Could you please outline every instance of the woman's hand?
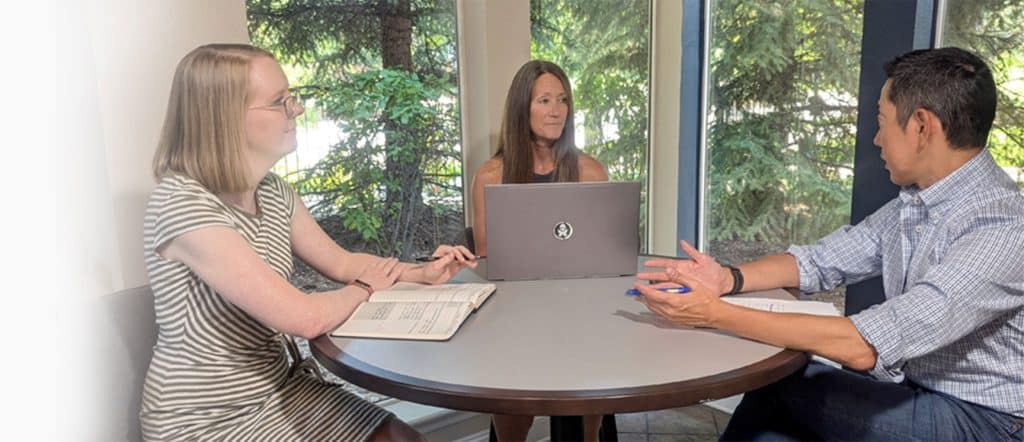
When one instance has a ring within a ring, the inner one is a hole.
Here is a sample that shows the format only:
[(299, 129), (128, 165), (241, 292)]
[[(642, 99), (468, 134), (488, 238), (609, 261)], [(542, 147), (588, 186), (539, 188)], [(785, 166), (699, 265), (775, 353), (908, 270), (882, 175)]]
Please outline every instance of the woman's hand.
[(662, 283), (647, 285), (637, 281), (632, 286), (642, 293), (638, 298), (650, 311), (674, 323), (694, 327), (715, 327), (717, 308), (724, 303), (719, 296), (696, 279), (688, 276), (682, 276), (683, 284), (691, 290), (686, 293), (666, 293), (656, 289), (668, 287), (679, 287), (677, 283)]
[(680, 244), (683, 250), (691, 259), (686, 260), (668, 259), (654, 259), (646, 261), (644, 266), (664, 268), (662, 271), (650, 272), (641, 272), (637, 274), (637, 279), (658, 282), (671, 282), (687, 285), (683, 282), (686, 277), (697, 281), (715, 295), (719, 295), (730, 292), (732, 285), (732, 278), (726, 278), (727, 270), (710, 257), (698, 251), (685, 241), (681, 239)]
[(464, 246), (455, 246), (441, 245), (431, 254), (439, 259), (420, 265), (412, 270), (417, 273), (412, 277), (414, 281), (429, 284), (438, 284), (446, 282), (456, 273), (466, 267), (475, 268), (477, 264), (475, 260), (475, 256)]
[(365, 283), (371, 286), (374, 291), (387, 289), (393, 285), (401, 273), (401, 267), (397, 258), (382, 258), (366, 267), (360, 275), (356, 278)]

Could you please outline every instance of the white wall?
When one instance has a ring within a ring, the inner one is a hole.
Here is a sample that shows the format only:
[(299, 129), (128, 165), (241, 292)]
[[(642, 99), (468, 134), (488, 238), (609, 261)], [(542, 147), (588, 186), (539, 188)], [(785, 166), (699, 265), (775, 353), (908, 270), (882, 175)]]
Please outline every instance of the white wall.
[(101, 293), (108, 293), (147, 284), (142, 255), (142, 218), (147, 197), (154, 184), (149, 167), (162, 124), (174, 68), (182, 56), (200, 44), (214, 42), (248, 42), (244, 0), (161, 0), (157, 1), (95, 0), (81, 6), (81, 14), (74, 18), (78, 30), (72, 40), (83, 76), (94, 79), (83, 84), (84, 94), (81, 110), (93, 153), (83, 156), (85, 173), (94, 176), (89, 189), (96, 211), (90, 215), (100, 215), (102, 236), (96, 249), (102, 251), (90, 256), (90, 270)]
[(52, 124), (55, 118), (55, 9), (52, 1), (5, 2), (0, 17), (0, 43), (3, 59), (0, 80), (3, 89), (0, 119), (4, 157), (0, 186), (3, 190), (3, 207), (0, 223), (0, 273), (4, 305), (0, 312), (0, 330), (5, 338), (3, 364), (0, 364), (0, 383), (6, 402), (0, 436), (3, 440), (51, 440), (56, 431), (52, 417), (53, 398), (58, 396), (53, 381), (56, 370), (49, 362), (55, 336), (54, 319), (56, 282), (62, 269), (55, 265), (57, 245), (54, 233), (58, 208), (55, 204), (56, 192), (54, 160), (55, 130)]
[[(138, 401), (138, 368), (147, 364), (132, 359), (142, 333), (152, 333), (149, 320), (135, 322), (130, 330), (123, 327), (126, 311), (110, 316), (115, 299), (121, 308), (125, 299), (134, 302), (142, 299), (143, 290), (113, 296), (109, 294), (148, 284), (143, 262), (142, 226), (146, 200), (155, 183), (150, 175), (150, 164), (164, 115), (174, 68), (182, 56), (200, 44), (212, 42), (248, 42), (244, 0), (62, 0), (57, 10), (57, 115), (49, 128), (57, 132), (56, 182), (58, 215), (57, 242), (60, 246), (54, 273), (57, 277), (57, 345), (38, 345), (44, 356), (53, 356), (56, 368), (58, 438), (64, 440), (123, 440), (137, 434), (137, 417), (128, 405)], [(28, 370), (18, 378), (33, 378), (32, 383), (44, 381)]]

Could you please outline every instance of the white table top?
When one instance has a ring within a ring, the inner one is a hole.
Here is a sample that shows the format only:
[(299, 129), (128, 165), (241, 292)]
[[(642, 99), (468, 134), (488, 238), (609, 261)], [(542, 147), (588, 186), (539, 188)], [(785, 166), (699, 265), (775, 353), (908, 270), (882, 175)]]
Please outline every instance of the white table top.
[[(480, 409), (475, 405), (440, 403), (424, 396), (403, 397), (392, 391), (380, 391), (380, 381), (431, 390), (434, 395), (444, 395), (447, 389), (454, 396), (470, 394), (527, 400), (531, 397), (544, 398), (625, 397), (633, 393), (649, 394), (667, 385), (685, 389), (687, 382), (710, 389), (709, 380), (726, 381), (729, 373), (770, 360), (777, 362), (761, 369), (777, 370), (778, 363), (794, 369), (807, 361), (802, 354), (707, 329), (692, 329), (674, 325), (649, 312), (643, 304), (624, 294), (635, 277), (535, 281), (496, 281), (497, 290), (463, 325), (450, 341), (410, 341), (321, 337), (313, 342), (314, 353), (328, 368), (362, 387), (405, 399), (479, 411), (510, 412), (506, 409)], [(477, 269), (460, 273), (455, 280), (466, 282), (485, 282), (484, 261)], [(696, 400), (715, 399), (740, 392), (712, 388)], [(601, 412), (636, 411), (644, 405), (633, 400), (628, 406), (614, 407)], [(792, 298), (786, 291), (778, 290), (746, 295)], [(749, 376), (753, 373), (741, 373), (736, 376)]]

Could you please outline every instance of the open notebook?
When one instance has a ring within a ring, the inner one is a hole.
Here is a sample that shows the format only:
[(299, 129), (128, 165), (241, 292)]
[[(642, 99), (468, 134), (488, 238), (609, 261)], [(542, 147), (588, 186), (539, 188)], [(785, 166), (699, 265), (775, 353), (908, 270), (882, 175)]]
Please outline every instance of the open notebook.
[(431, 285), (408, 283), (398, 283), (388, 289), (377, 291), (365, 302), (359, 305), (346, 321), (331, 333), (332, 336), (424, 340), (446, 340), (452, 337), (467, 317), (481, 305), (496, 289), (495, 284), (479, 284), (475, 283)]
[(754, 309), (780, 313), (798, 313), (829, 316), (842, 316), (835, 306), (831, 303), (816, 301), (787, 300), (768, 298), (746, 297), (722, 297), (721, 299), (732, 304)]

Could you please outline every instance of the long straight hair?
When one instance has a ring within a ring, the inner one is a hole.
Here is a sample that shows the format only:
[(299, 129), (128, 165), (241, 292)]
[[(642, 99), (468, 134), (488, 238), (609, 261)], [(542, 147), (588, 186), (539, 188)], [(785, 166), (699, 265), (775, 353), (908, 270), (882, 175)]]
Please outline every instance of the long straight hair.
[(213, 193), (230, 193), (244, 191), (255, 183), (248, 183), (249, 167), (246, 159), (247, 145), (245, 129), (245, 118), (251, 61), (258, 57), (274, 58), (272, 54), (262, 49), (243, 44), (209, 44), (194, 49), (179, 62), (174, 75), (164, 123), (152, 165), (154, 177), (158, 181), (165, 175), (176, 173), (193, 178)]
[(579, 181), (579, 171), (578, 164), (579, 152), (574, 143), (574, 135), (573, 100), (570, 82), (562, 69), (554, 63), (541, 60), (534, 60), (526, 63), (516, 72), (507, 95), (496, 157), (501, 157), (503, 165), (502, 176), (502, 183), (529, 183), (533, 181), (534, 160), (532, 147), (536, 138), (530, 128), (530, 108), (532, 91), (537, 78), (546, 73), (554, 75), (561, 82), (567, 97), (568, 111), (562, 133), (552, 146), (555, 166), (552, 181), (560, 182)]

